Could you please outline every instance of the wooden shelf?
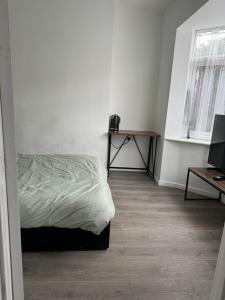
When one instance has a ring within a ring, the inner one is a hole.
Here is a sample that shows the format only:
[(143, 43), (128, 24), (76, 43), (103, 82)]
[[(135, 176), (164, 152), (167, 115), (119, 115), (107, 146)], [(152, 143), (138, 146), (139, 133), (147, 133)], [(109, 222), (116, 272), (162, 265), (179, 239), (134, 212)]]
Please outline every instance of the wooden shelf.
[(160, 135), (159, 134), (152, 131), (143, 131), (127, 130), (121, 130), (117, 131), (109, 131), (109, 134), (116, 136), (141, 136), (156, 137), (160, 137)]

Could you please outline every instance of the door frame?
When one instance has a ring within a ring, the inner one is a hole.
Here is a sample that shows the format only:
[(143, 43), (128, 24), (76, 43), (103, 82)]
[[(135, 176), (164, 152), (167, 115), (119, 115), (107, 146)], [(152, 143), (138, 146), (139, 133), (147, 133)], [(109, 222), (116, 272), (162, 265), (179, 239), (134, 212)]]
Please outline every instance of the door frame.
[(4, 197), (3, 196), (0, 202), (1, 216), (0, 222), (1, 230), (0, 251), (1, 249), (1, 272), (4, 300), (24, 300), (23, 281), (22, 260), (20, 229), (20, 221), (19, 204), (17, 194), (17, 173), (16, 162), (14, 114), (11, 69), (10, 43), (9, 32), (8, 1), (6, 0), (0, 0), (0, 76), (1, 98), (1, 104), (0, 109), (1, 113), (0, 136), (0, 168)]
[(0, 172), (1, 176), (0, 181), (0, 191), (1, 195), (0, 208), (0, 278), (1, 282), (0, 293), (0, 299), (12, 299), (12, 283), (11, 262), (10, 250), (9, 231), (8, 211), (7, 202), (6, 183), (5, 172), (4, 157), (1, 156), (4, 155), (3, 143), (2, 120), (1, 110), (0, 112), (0, 151), (1, 155)]
[(215, 274), (213, 283), (212, 288), (210, 300), (225, 300), (225, 225), (224, 227), (223, 234), (220, 247)]

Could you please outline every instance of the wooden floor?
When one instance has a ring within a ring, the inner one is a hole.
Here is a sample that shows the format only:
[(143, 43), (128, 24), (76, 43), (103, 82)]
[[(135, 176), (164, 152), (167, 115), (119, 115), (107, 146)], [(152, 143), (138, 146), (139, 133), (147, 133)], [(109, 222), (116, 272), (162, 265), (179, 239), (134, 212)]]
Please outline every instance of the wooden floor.
[(158, 187), (150, 178), (143, 174), (120, 172), (111, 172), (110, 183), (116, 207), (116, 216), (112, 223), (110, 250), (97, 252), (25, 253), (23, 258), (26, 300), (57, 300), (61, 299), (90, 300), (101, 299), (112, 300), (140, 299), (155, 300), (173, 300), (208, 299), (215, 268), (225, 215), (225, 206), (215, 201), (193, 201), (183, 202), (183, 192), (175, 189)]

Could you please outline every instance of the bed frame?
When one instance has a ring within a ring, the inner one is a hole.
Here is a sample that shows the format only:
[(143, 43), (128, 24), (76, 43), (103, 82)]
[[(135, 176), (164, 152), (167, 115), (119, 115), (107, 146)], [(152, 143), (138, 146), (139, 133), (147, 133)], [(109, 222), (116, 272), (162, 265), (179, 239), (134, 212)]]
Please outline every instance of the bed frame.
[(92, 250), (105, 250), (109, 247), (110, 229), (110, 222), (107, 227), (103, 230), (99, 236), (96, 235), (91, 232), (79, 229), (71, 229), (52, 227), (31, 228), (25, 229), (27, 228), (21, 228), (21, 234), (22, 248), (23, 252), (29, 252), (52, 251), (59, 251)]

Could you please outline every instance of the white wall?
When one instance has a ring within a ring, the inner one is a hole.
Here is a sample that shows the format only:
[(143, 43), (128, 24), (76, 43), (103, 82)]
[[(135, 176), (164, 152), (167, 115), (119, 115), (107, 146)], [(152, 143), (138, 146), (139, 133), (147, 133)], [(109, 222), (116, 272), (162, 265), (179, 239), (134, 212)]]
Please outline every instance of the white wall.
[[(155, 1), (155, 6), (142, 6), (137, 1), (124, 5), (124, 1), (116, 1), (115, 13), (113, 0), (54, 0), (39, 1), (31, 0), (9, 0), (13, 77), (15, 101), (16, 142), (18, 152), (31, 153), (83, 153), (96, 155), (105, 161), (106, 156), (108, 121), (109, 114), (117, 113), (122, 117), (121, 128), (127, 129), (146, 130), (154, 129), (163, 135), (165, 126), (176, 28), (207, 0), (176, 0), (169, 5), (164, 14), (160, 12), (158, 2)], [(115, 165), (127, 165), (135, 167), (143, 166), (133, 142), (121, 153)], [(157, 178), (160, 174), (163, 143), (160, 143), (157, 167)], [(139, 138), (139, 142), (146, 158), (147, 140)], [(122, 142), (119, 138), (113, 141), (117, 146)]]
[(18, 152), (31, 153), (68, 153), (72, 154), (81, 153), (95, 155), (105, 160), (106, 153), (107, 139), (105, 135), (108, 129), (109, 102), (112, 46), (113, 16), (113, 1), (109, 0), (26, 0), (9, 0), (13, 77), (15, 101), (16, 143)]
[[(161, 134), (162, 136), (161, 142), (159, 143), (159, 147), (157, 163), (156, 168), (156, 176), (159, 180), (161, 169), (161, 164), (163, 148), (163, 144), (166, 119), (168, 103), (170, 88), (171, 74), (173, 62), (174, 47), (175, 43), (176, 31), (177, 27), (181, 24), (205, 3), (208, 0), (174, 0), (164, 13), (164, 19), (162, 39), (161, 55), (160, 64), (160, 68), (159, 85), (157, 97), (157, 102), (155, 122), (155, 130)], [(178, 89), (180, 87), (177, 85)]]
[[(137, 5), (136, 3), (125, 6), (118, 4), (115, 9), (114, 22), (113, 52), (112, 67), (111, 96), (110, 112), (118, 114), (121, 118), (120, 129), (148, 130), (152, 130), (154, 126), (156, 97), (158, 82), (158, 75), (161, 44), (162, 20), (162, 13), (147, 6)], [(136, 167), (143, 167), (143, 163), (139, 157), (133, 141), (130, 144), (125, 146), (115, 162), (114, 166), (122, 165)], [(145, 156), (147, 148), (146, 139), (139, 138), (140, 145)], [(119, 145), (123, 139), (114, 137), (114, 144)]]
[[(164, 144), (162, 166), (161, 172), (161, 176), (159, 182), (160, 185), (167, 186), (176, 187), (181, 189), (185, 188), (188, 167), (199, 167), (207, 165), (208, 153), (208, 146), (194, 144), (184, 143), (169, 141), (165, 140)], [(202, 194), (209, 195), (213, 197), (216, 197), (218, 193), (212, 188), (194, 175), (191, 175), (189, 185), (190, 190)]]
[[(122, 117), (121, 129), (151, 130), (154, 126), (156, 93), (157, 92), (162, 23), (163, 19), (157, 3), (153, 6), (140, 5), (137, 1), (130, 5), (124, 5), (124, 1), (116, 1), (114, 16), (113, 15), (113, 1), (95, 0), (73, 0), (59, 1), (10, 0), (10, 8), (12, 59), (15, 102), (16, 140), (17, 152), (34, 153), (83, 153), (97, 155), (104, 160), (106, 156), (108, 121), (109, 114), (116, 113)], [(117, 164), (141, 167), (142, 163), (133, 142), (118, 157)], [(140, 145), (145, 155), (147, 151), (147, 140), (139, 138)], [(113, 143), (119, 145), (121, 140), (117, 139)]]
[[(183, 24), (178, 28), (176, 42), (172, 76), (166, 128), (166, 138), (174, 134), (174, 128), (178, 128), (179, 122), (183, 122), (181, 120), (183, 113), (185, 98), (186, 85), (188, 73), (189, 60), (193, 33), (193, 30), (197, 30), (223, 26), (225, 26), (225, 0), (211, 0), (206, 4)], [(183, 143), (169, 141), (165, 141), (163, 152), (162, 167), (160, 180), (163, 182), (174, 182), (184, 187), (186, 177), (187, 167), (196, 166), (207, 166), (208, 152), (208, 146)], [(194, 180), (191, 184), (193, 188), (200, 188), (199, 180)], [(207, 185), (201, 188), (206, 191), (207, 189)]]

